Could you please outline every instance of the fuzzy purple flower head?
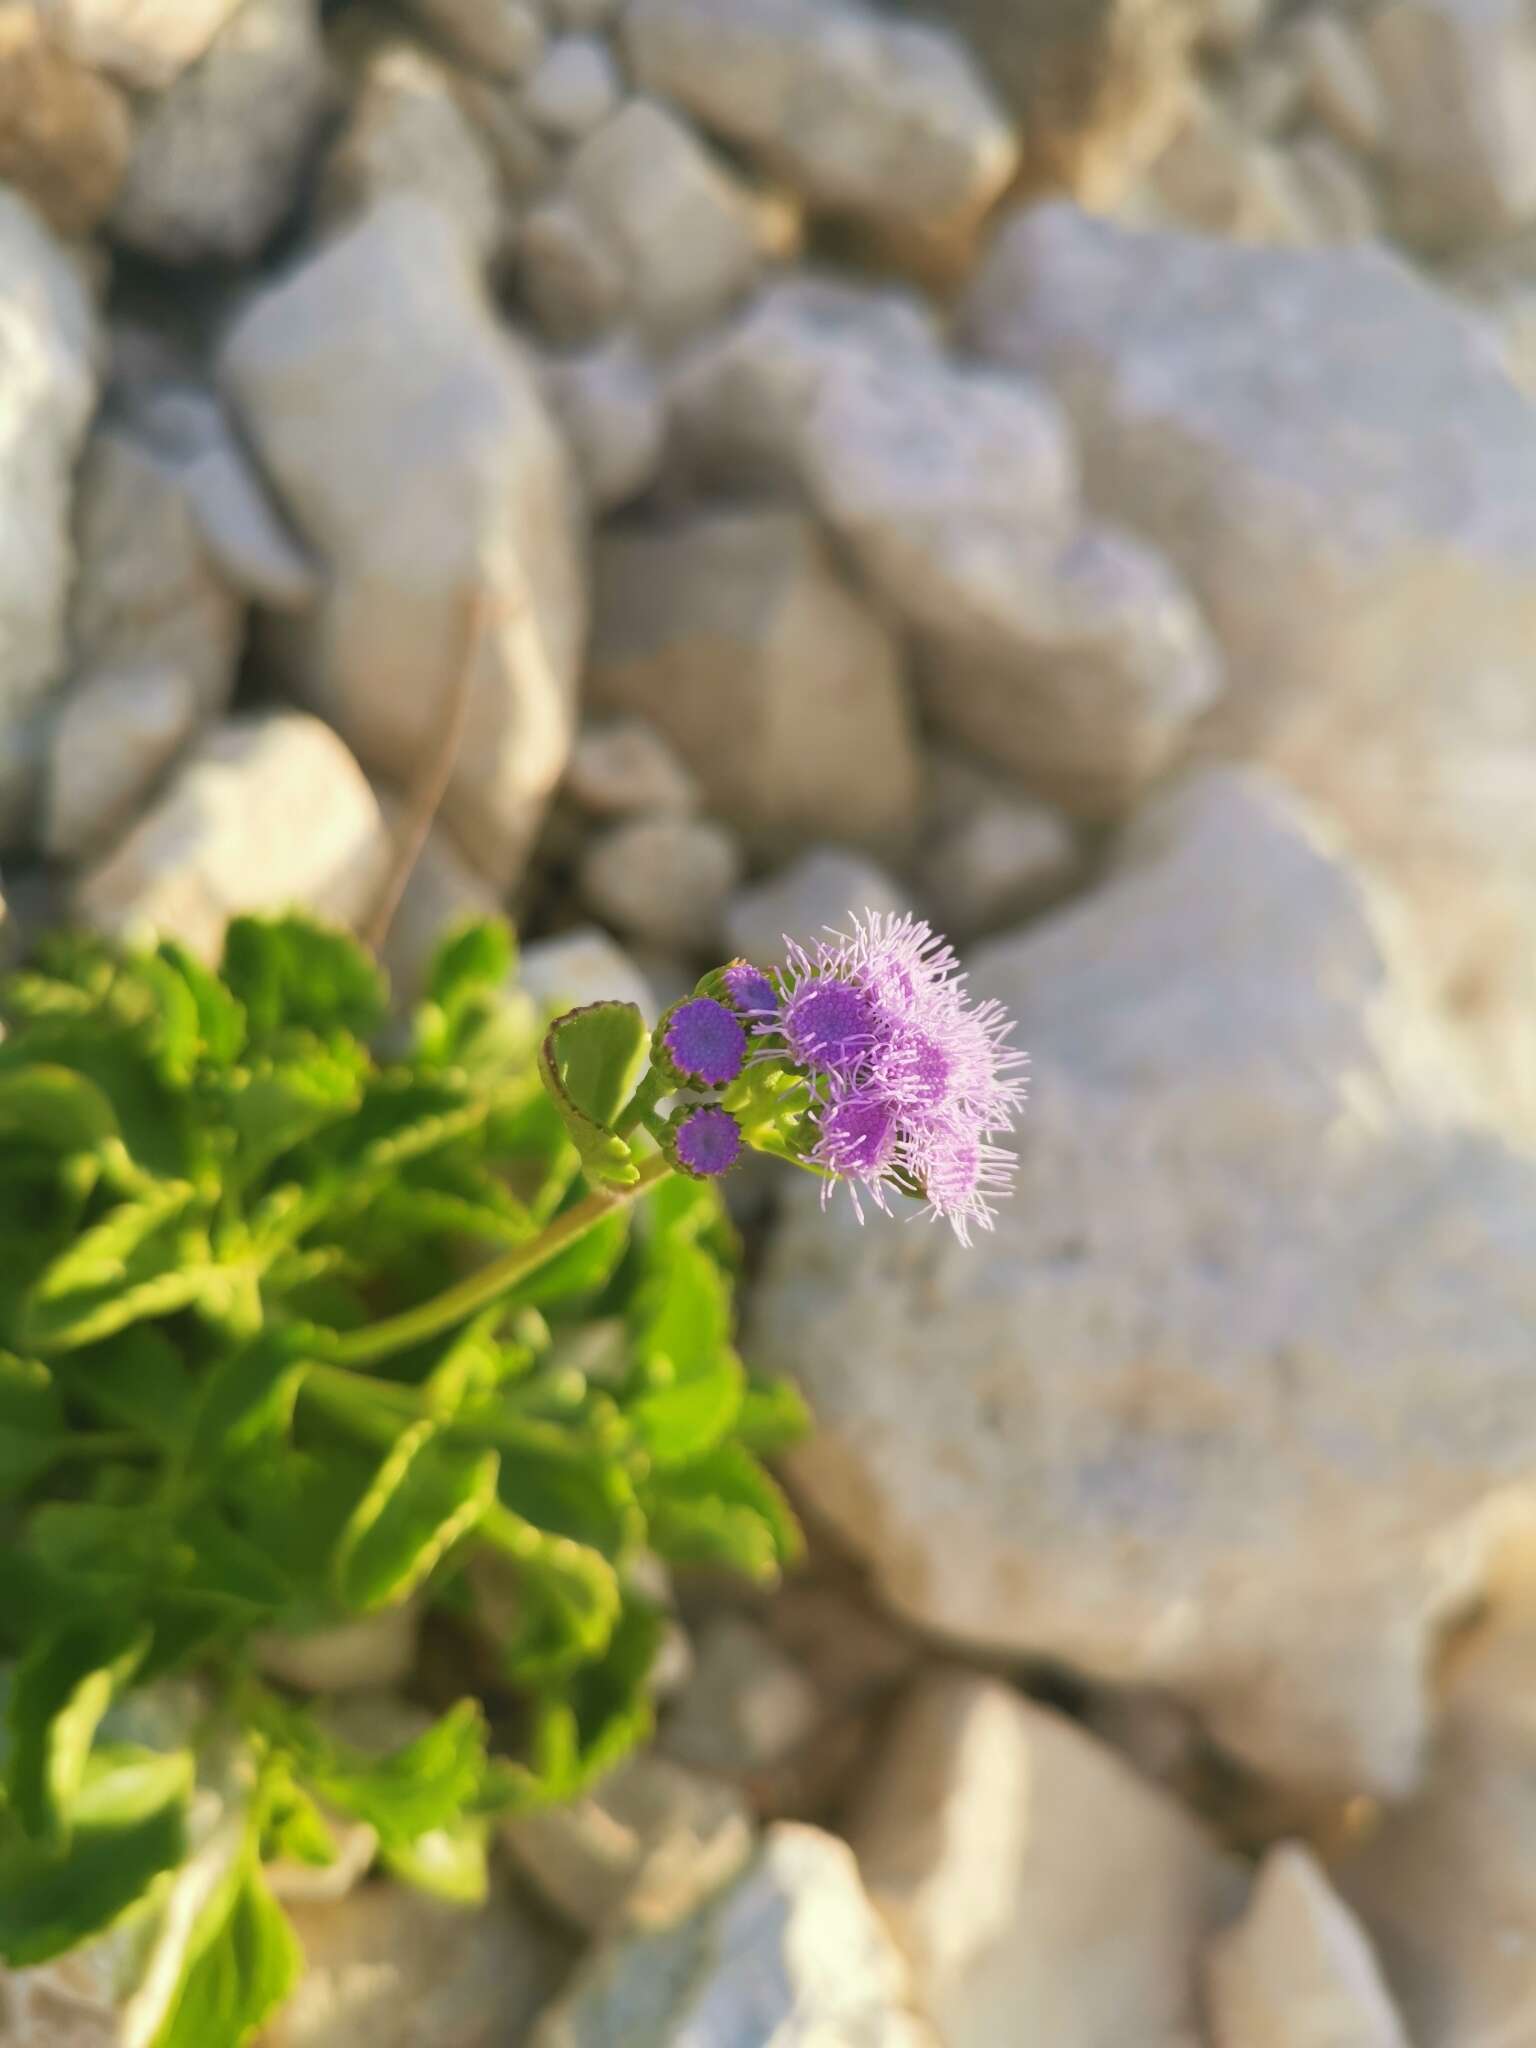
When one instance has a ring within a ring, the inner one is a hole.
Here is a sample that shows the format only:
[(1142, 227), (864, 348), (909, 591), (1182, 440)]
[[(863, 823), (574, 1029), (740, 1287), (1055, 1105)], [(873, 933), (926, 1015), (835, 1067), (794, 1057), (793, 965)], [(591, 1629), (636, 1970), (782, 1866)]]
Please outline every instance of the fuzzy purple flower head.
[(758, 1013), (758, 1059), (788, 1058), (809, 1077), (817, 1104), (817, 1138), (807, 1158), (828, 1175), (828, 1184), (848, 1183), (857, 1209), (861, 1187), (884, 1209), (892, 1191), (925, 1196), (930, 1214), (948, 1219), (961, 1243), (969, 1243), (971, 1229), (993, 1227), (993, 1201), (1011, 1190), (1014, 1162), (993, 1140), (1011, 1127), (1025, 1097), (1024, 1056), (1006, 1043), (1011, 1024), (999, 1004), (970, 1001), (952, 949), (920, 919), (867, 912), (851, 919), (851, 930), (807, 948), (788, 941), (788, 964), (769, 1006)]
[(736, 1163), (742, 1144), (740, 1128), (733, 1116), (717, 1106), (707, 1105), (681, 1110), (669, 1125), (666, 1149), (674, 1164), (693, 1178), (706, 1179), (722, 1176)]

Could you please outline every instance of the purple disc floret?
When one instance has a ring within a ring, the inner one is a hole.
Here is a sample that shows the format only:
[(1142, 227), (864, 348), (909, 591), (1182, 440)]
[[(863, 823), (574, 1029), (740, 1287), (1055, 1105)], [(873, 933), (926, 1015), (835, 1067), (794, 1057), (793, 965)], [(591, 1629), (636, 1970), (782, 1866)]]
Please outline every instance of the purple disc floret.
[(663, 1021), (660, 1035), (667, 1060), (678, 1080), (697, 1086), (710, 1088), (725, 1087), (739, 1075), (746, 1059), (747, 1035), (741, 1020), (725, 1005), (709, 997), (694, 997), (677, 1004)]
[(735, 1118), (718, 1106), (706, 1105), (685, 1110), (675, 1118), (670, 1128), (669, 1150), (676, 1164), (685, 1172), (697, 1178), (713, 1178), (724, 1174), (735, 1164), (741, 1149), (741, 1132)]
[(735, 960), (720, 971), (719, 980), (732, 1006), (739, 1012), (750, 1017), (769, 1016), (777, 1010), (778, 996), (771, 981), (761, 970), (745, 960)]

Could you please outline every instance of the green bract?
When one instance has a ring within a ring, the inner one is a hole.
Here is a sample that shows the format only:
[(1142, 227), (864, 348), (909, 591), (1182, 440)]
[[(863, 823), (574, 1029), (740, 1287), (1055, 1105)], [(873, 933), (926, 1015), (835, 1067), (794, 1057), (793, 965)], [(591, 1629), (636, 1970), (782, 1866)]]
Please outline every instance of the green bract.
[[(270, 1860), (328, 1861), (338, 1822), (366, 1822), (388, 1871), (463, 1899), (482, 1891), (489, 1816), (571, 1796), (643, 1734), (660, 1618), (635, 1569), (648, 1554), (773, 1577), (799, 1543), (792, 1514), (756, 1456), (799, 1432), (800, 1407), (787, 1388), (754, 1382), (731, 1345), (733, 1241), (712, 1187), (648, 1175), (614, 1125), (644, 1062), (646, 1031), (628, 1005), (603, 1005), (548, 1025), (508, 988), (511, 935), (481, 923), (448, 941), (408, 1035), (389, 1023), (380, 974), (354, 941), (301, 920), (235, 922), (217, 976), (173, 945), (127, 956), (96, 940), (54, 940), (0, 998), (0, 1654), (7, 1661), (0, 1797), (0, 1959), (40, 1963), (136, 1915), (146, 1958), (190, 1925), (137, 2024), (152, 2048), (236, 2048), (284, 1996), (302, 1964), (262, 1872)], [(384, 1756), (340, 1741), (325, 1709), (268, 1681), (272, 1639), (325, 1629), (411, 1601), (430, 1614), (435, 1670), (472, 1672), (477, 1692)], [(498, 1295), (411, 1337), (412, 1311), (459, 1297), (488, 1259), (511, 1257), (551, 1228), (563, 1247)], [(211, 1836), (197, 1821), (196, 1784), (217, 1785), (225, 1816)], [(600, 1213), (560, 1239), (561, 1221), (595, 1200)], [(170, 1695), (188, 1702), (179, 1719), (146, 1710)]]

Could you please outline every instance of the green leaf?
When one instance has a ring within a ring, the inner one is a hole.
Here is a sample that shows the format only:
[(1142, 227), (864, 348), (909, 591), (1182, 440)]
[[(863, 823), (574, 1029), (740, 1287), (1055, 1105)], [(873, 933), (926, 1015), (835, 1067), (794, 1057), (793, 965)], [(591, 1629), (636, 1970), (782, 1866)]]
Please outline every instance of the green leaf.
[(295, 1056), (262, 1061), (230, 1071), (225, 1081), (222, 1109), (235, 1146), (228, 1170), (231, 1179), (239, 1188), (251, 1188), (276, 1161), (319, 1133), (354, 1116), (362, 1101), (362, 1059), (359, 1053), (309, 1046)]
[(451, 1548), (474, 1528), (494, 1500), (499, 1461), (494, 1450), (475, 1455), (447, 1446), (436, 1420), (424, 1420), (406, 1429), (379, 1467), (372, 1482), (345, 1525), (333, 1559), (332, 1574), (337, 1600), (348, 1610), (365, 1612), (400, 1602), (421, 1584)]
[(223, 1357), (207, 1376), (195, 1423), (191, 1461), (195, 1466), (245, 1453), (261, 1439), (285, 1437), (290, 1427), (296, 1395), (311, 1362), (304, 1355), (302, 1331), (275, 1327)]
[(673, 1563), (726, 1567), (768, 1585), (803, 1553), (803, 1539), (795, 1514), (777, 1483), (740, 1444), (722, 1444), (707, 1455), (682, 1469), (658, 1470), (644, 1495), (651, 1541), (658, 1555)]
[(602, 1219), (572, 1245), (542, 1265), (507, 1294), (509, 1304), (550, 1308), (602, 1290), (613, 1276), (628, 1242), (631, 1218), (628, 1209), (620, 1207)]
[(427, 977), (426, 999), (452, 1017), (469, 998), (500, 989), (508, 980), (514, 965), (515, 947), (510, 926), (502, 919), (476, 919), (460, 925), (441, 942)]
[(728, 1284), (716, 1261), (698, 1245), (683, 1238), (655, 1248), (651, 1270), (632, 1303), (631, 1318), (638, 1373), (637, 1389), (624, 1405), (636, 1432), (659, 1463), (683, 1464), (711, 1448), (727, 1434), (741, 1409), (746, 1375), (729, 1343), (731, 1314)]
[(470, 1906), (482, 1904), (489, 1893), (488, 1824), (482, 1816), (469, 1815), (449, 1826), (432, 1829), (410, 1842), (382, 1849), (381, 1860), (389, 1874), (413, 1887), (456, 1904)]
[(542, 1681), (568, 1672), (602, 1654), (619, 1618), (622, 1604), (620, 1580), (612, 1564), (597, 1550), (541, 1528), (505, 1506), (499, 1506), (483, 1523), (486, 1536), (515, 1571), (517, 1623), (499, 1645), (501, 1663), (508, 1676), (520, 1682)]
[(195, 1009), (201, 1057), (217, 1068), (228, 1067), (239, 1056), (246, 1039), (246, 1021), (243, 1007), (222, 981), (179, 942), (163, 939), (158, 948), (158, 959), (181, 979), (191, 995)]
[(205, 1235), (179, 1218), (186, 1194), (179, 1189), (141, 1202), (122, 1204), (41, 1275), (24, 1299), (17, 1321), (18, 1336), (25, 1348), (45, 1354), (68, 1351), (97, 1342), (136, 1322), (167, 1316), (192, 1305), (224, 1306), (234, 1275), (211, 1258)]
[(186, 1443), (198, 1390), (181, 1353), (158, 1329), (142, 1324), (123, 1330), (99, 1344), (70, 1353), (58, 1369), (71, 1397), (107, 1422), (140, 1432), (149, 1442), (170, 1450)]
[(640, 1174), (628, 1145), (610, 1127), (631, 1095), (646, 1062), (650, 1037), (637, 1005), (623, 1002), (601, 1002), (566, 1013), (550, 1026), (540, 1051), (540, 1068), (546, 1086), (589, 1176), (605, 1186), (632, 1186)]
[(98, 1223), (80, 1233), (68, 1249), (50, 1263), (31, 1288), (31, 1301), (41, 1307), (114, 1293), (131, 1284), (135, 1255), (187, 1209), (195, 1190), (187, 1182), (173, 1181), (159, 1185), (140, 1199), (117, 1203)]
[(434, 1829), (451, 1828), (468, 1812), (477, 1810), (486, 1767), (486, 1731), (483, 1711), (476, 1700), (462, 1700), (412, 1742), (383, 1756), (373, 1756), (334, 1742), (311, 1728), (294, 1736), (294, 1748), (301, 1770), (317, 1796), (332, 1808), (373, 1825), (383, 1847), (392, 1853), (404, 1850)]
[(45, 1846), (62, 1847), (69, 1841), (74, 1806), (83, 1783), (92, 1743), (101, 1718), (143, 1659), (150, 1642), (145, 1629), (126, 1618), (71, 1621), (36, 1645), (17, 1667), (8, 1708), (10, 1755), (7, 1779), (12, 1808), (26, 1833)]
[(233, 919), (227, 931), (221, 974), (232, 995), (243, 1005), (252, 1040), (269, 1040), (286, 1028), (297, 1027), (323, 1035), (341, 1031), (366, 1039), (383, 1020), (388, 996), (381, 973), (366, 951), (349, 935), (298, 916), (269, 919), (247, 916)]
[(253, 1857), (246, 1856), (206, 1908), (193, 1931), (185, 1975), (167, 2019), (153, 2040), (155, 2048), (241, 2048), (288, 1997), (303, 1970), (303, 1955), (286, 1915), (272, 1896)]
[(32, 1140), (59, 1152), (93, 1151), (118, 1135), (118, 1119), (106, 1094), (85, 1077), (63, 1066), (35, 1063), (0, 1073), (0, 1147), (18, 1140)]
[(767, 1455), (783, 1451), (806, 1439), (812, 1427), (812, 1417), (803, 1396), (791, 1381), (782, 1377), (750, 1376), (733, 1434), (746, 1449)]
[(15, 1496), (28, 1486), (71, 1446), (58, 1389), (45, 1366), (0, 1351), (0, 1501)]
[(68, 1848), (61, 1854), (41, 1848), (18, 1835), (0, 1844), (0, 1957), (15, 1968), (47, 1961), (104, 1930), (141, 1901), (159, 1875), (177, 1865), (186, 1853), (185, 1813), (194, 1775), (190, 1752), (163, 1754), (123, 1749), (93, 1756), (74, 1806), (74, 1824)]
[(654, 1716), (648, 1683), (665, 1624), (658, 1609), (632, 1593), (626, 1593), (623, 1610), (603, 1656), (579, 1670), (565, 1686), (542, 1693), (533, 1709), (528, 1764), (498, 1763), (487, 1784), (487, 1798), (518, 1809), (574, 1800), (650, 1735)]

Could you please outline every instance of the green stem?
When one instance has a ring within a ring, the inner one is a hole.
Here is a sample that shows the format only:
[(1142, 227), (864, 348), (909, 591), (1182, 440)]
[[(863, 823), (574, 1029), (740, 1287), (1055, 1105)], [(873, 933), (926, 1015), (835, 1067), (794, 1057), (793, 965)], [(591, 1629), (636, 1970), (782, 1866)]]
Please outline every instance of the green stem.
[(617, 1208), (636, 1200), (675, 1170), (665, 1158), (656, 1154), (642, 1164), (637, 1181), (629, 1188), (595, 1191), (556, 1218), (531, 1242), (515, 1246), (436, 1296), (404, 1312), (339, 1336), (327, 1350), (332, 1362), (357, 1365), (389, 1356), (447, 1331), (494, 1302), (535, 1271), (584, 1237)]

